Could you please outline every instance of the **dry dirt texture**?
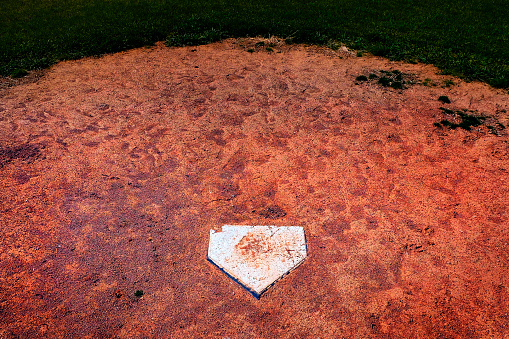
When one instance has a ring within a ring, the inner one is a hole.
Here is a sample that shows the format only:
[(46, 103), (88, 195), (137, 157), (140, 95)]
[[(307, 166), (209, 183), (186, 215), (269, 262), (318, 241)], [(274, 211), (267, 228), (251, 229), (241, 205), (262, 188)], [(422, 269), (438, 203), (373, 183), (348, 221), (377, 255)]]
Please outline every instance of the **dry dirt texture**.
[[(508, 92), (443, 76), (432, 66), (403, 64), (369, 56), (359, 58), (342, 48), (336, 52), (316, 47), (277, 45), (272, 53), (251, 40), (230, 40), (206, 46), (178, 48), (156, 46), (101, 57), (60, 63), (32, 81), (14, 85), (4, 82), (0, 94), (0, 338), (499, 338), (509, 338), (509, 138), (507, 134), (509, 99)], [(308, 241), (309, 259), (257, 300), (206, 260), (209, 230), (225, 224), (304, 226)], [(356, 76), (398, 69), (416, 83), (402, 90), (381, 86), (375, 81), (355, 81)], [(444, 119), (458, 124), (459, 115), (445, 112), (439, 107), (491, 117), (469, 131), (437, 126)], [(436, 99), (445, 94), (453, 101), (447, 105)], [(454, 86), (442, 87), (444, 79), (453, 79)], [(437, 87), (418, 84), (426, 78)]]

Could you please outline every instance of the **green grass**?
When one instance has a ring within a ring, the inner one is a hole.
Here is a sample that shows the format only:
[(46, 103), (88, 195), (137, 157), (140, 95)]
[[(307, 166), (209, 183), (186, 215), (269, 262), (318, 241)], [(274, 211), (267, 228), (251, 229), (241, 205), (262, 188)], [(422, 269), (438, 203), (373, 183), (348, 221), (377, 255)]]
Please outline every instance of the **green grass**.
[(297, 42), (338, 46), (338, 42), (345, 43), (355, 49), (398, 60), (431, 63), (442, 69), (444, 73), (484, 81), (496, 87), (509, 88), (509, 0), (324, 0), (311, 1), (283, 0), (232, 1), (220, 0), (38, 0), (0, 0), (0, 74), (22, 76), (24, 70), (44, 68), (60, 60), (73, 59), (148, 45), (161, 40), (176, 46), (207, 43), (228, 37), (265, 36), (274, 35)]

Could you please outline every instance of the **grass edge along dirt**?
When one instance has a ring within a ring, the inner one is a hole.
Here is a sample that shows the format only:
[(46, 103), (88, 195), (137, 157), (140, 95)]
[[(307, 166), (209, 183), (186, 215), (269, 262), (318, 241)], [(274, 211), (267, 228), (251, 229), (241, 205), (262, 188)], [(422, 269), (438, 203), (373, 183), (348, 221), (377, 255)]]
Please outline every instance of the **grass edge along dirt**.
[(289, 42), (326, 45), (335, 50), (344, 44), (362, 54), (366, 52), (396, 60), (434, 64), (444, 73), (472, 80), (479, 80), (500, 88), (509, 88), (509, 2), (502, 0), (486, 0), (452, 1), (429, 0), (426, 4), (416, 0), (317, 0), (310, 2), (281, 1), (275, 2), (267, 0), (247, 1), (193, 0), (183, 1), (153, 0), (49, 0), (41, 2), (30, 0), (2, 1), (0, 10), (0, 75), (22, 77), (30, 70), (45, 68), (59, 61), (99, 55), (150, 45), (157, 41), (166, 40), (167, 46), (180, 46), (204, 44), (231, 37), (264, 36), (279, 36)]

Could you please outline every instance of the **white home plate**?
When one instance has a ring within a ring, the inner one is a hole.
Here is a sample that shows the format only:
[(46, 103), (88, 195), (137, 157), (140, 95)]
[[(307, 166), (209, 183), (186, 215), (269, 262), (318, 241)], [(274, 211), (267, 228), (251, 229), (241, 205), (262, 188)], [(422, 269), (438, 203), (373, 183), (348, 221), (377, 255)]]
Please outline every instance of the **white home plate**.
[(242, 226), (224, 225), (221, 231), (210, 230), (210, 240), (207, 259), (244, 287), (257, 298), (278, 280), (301, 264), (307, 256), (306, 241), (303, 228), (298, 226)]

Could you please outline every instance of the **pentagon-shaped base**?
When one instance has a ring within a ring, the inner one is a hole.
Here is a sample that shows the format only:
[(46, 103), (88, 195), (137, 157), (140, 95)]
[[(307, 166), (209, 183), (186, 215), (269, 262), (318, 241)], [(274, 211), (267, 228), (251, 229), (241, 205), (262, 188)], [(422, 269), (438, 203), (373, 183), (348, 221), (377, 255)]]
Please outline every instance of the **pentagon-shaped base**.
[(258, 299), (270, 286), (301, 264), (307, 256), (306, 240), (303, 228), (298, 226), (244, 226), (224, 225), (221, 231), (217, 232), (213, 230), (210, 231), (210, 239), (207, 259), (245, 288)]

